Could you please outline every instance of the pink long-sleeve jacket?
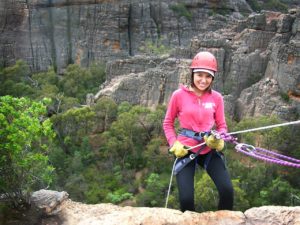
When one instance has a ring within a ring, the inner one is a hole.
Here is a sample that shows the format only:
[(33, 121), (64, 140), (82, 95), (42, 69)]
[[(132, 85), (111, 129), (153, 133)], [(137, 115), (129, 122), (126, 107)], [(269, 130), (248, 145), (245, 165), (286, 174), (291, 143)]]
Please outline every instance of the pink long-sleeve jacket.
[[(184, 145), (191, 147), (199, 144), (200, 142), (194, 139), (181, 135), (177, 135), (175, 130), (174, 123), (176, 118), (178, 118), (180, 127), (198, 132), (204, 132), (209, 131), (213, 128), (219, 132), (227, 132), (227, 127), (225, 119), (224, 110), (224, 104), (222, 95), (218, 92), (213, 90), (210, 92), (206, 92), (201, 96), (197, 96), (194, 92), (190, 91), (186, 86), (181, 85), (179, 89), (174, 92), (171, 97), (167, 110), (163, 124), (163, 128), (168, 142), (171, 147), (177, 139), (179, 141)], [(207, 154), (211, 149), (207, 147), (200, 154)], [(196, 148), (191, 151), (196, 152), (200, 148)]]

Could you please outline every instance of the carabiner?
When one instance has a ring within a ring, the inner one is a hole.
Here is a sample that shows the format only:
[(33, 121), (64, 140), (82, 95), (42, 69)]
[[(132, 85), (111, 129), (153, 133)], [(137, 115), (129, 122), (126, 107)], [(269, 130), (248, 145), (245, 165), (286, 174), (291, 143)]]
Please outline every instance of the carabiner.
[(195, 158), (195, 154), (192, 154), (188, 157), (192, 160), (196, 159)]
[(235, 148), (237, 151), (242, 150), (250, 152), (248, 153), (253, 153), (254, 155), (254, 151), (257, 149), (252, 145), (251, 145), (243, 143), (240, 143), (236, 145)]
[(221, 137), (220, 133), (214, 130), (211, 130), (210, 134), (211, 132), (211, 136), (212, 135), (217, 139), (221, 139)]

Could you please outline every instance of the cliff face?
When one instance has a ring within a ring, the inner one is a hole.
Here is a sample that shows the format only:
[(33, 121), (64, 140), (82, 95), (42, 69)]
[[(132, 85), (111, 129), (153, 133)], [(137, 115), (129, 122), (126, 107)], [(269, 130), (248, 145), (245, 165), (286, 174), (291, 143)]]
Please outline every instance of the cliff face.
[[(300, 15), (299, 8), (291, 10), (286, 14), (273, 12), (253, 13), (248, 17), (242, 16), (253, 12), (245, 0), (207, 1), (196, 1), (192, 0), (178, 1), (164, 0), (160, 1), (138, 0), (39, 0), (1, 0), (0, 5), (0, 63), (4, 66), (12, 64), (18, 59), (23, 59), (28, 63), (33, 71), (47, 70), (50, 65), (54, 65), (59, 73), (63, 73), (64, 68), (71, 62), (86, 66), (98, 61), (107, 61), (107, 80), (98, 93), (94, 93), (96, 99), (104, 95), (112, 96), (117, 102), (126, 100), (134, 104), (153, 106), (167, 103), (172, 92), (177, 88), (179, 83), (189, 83), (189, 66), (191, 58), (200, 50), (210, 50), (217, 56), (219, 63), (219, 71), (216, 77), (214, 88), (225, 95), (226, 111), (229, 115), (239, 118), (250, 116), (275, 114), (284, 119), (296, 119), (300, 112), (299, 100), (300, 92)], [(173, 50), (171, 55), (156, 57), (145, 56), (143, 48), (147, 41), (164, 44)]]
[(300, 207), (267, 206), (249, 209), (243, 213), (239, 211), (222, 211), (198, 213), (187, 211), (183, 213), (179, 210), (163, 208), (131, 207), (130, 206), (122, 207), (110, 204), (104, 204), (88, 205), (71, 201), (66, 192), (61, 192), (41, 190), (34, 193), (31, 198), (33, 207), (32, 210), (38, 212), (35, 217), (30, 217), (32, 222), (37, 225), (38, 215), (42, 218), (39, 224), (52, 224), (75, 225), (101, 224), (110, 225), (141, 225), (139, 224), (148, 225), (177, 225), (190, 225), (194, 224), (205, 225), (264, 225), (273, 225), (300, 224)]
[(179, 83), (189, 83), (190, 75), (189, 67), (192, 57), (200, 50), (209, 50), (215, 54), (219, 63), (218, 73), (214, 82), (214, 88), (225, 95), (226, 112), (230, 115), (242, 118), (246, 116), (269, 115), (275, 114), (281, 118), (288, 120), (297, 119), (300, 111), (299, 101), (300, 97), (300, 48), (300, 14), (299, 10), (291, 10), (289, 14), (283, 14), (271, 12), (250, 15), (247, 19), (238, 21), (213, 32), (204, 32), (193, 38), (189, 47), (175, 49), (170, 57), (149, 58), (140, 56), (124, 60), (115, 60), (107, 64), (107, 81), (96, 95), (96, 99), (103, 95), (108, 95), (119, 101), (128, 101), (133, 103), (154, 106), (160, 103), (167, 103), (172, 92), (177, 88)]
[(222, 18), (216, 18), (212, 20), (209, 16), (218, 12), (229, 13), (234, 12), (239, 16), (239, 11), (250, 14), (251, 10), (246, 1), (193, 1), (189, 0), (181, 1), (164, 0), (160, 1), (138, 0), (41, 0), (1, 0), (0, 5), (0, 26), (1, 30), (0, 43), (0, 62), (4, 65), (8, 65), (20, 58), (26, 60), (34, 71), (46, 70), (50, 65), (56, 66), (60, 72), (68, 63), (77, 63), (86, 66), (95, 61), (117, 59), (124, 58), (138, 54), (140, 49), (146, 40), (157, 42), (160, 41), (167, 46), (186, 46), (193, 36), (208, 30), (213, 31), (223, 27), (224, 22)]

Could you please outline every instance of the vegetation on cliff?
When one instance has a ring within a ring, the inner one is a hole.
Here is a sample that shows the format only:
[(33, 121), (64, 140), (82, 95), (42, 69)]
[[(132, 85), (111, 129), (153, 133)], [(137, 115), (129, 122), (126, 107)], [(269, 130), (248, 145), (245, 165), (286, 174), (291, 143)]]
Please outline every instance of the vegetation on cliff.
[[(161, 127), (165, 112), (165, 106), (159, 106), (154, 110), (138, 105), (132, 105), (127, 102), (119, 104), (108, 98), (101, 98), (91, 107), (81, 107), (86, 93), (93, 92), (97, 85), (103, 81), (104, 73), (102, 67), (82, 68), (76, 65), (70, 65), (62, 77), (55, 74), (52, 69), (44, 73), (30, 74), (25, 62), (18, 61), (15, 65), (0, 70), (1, 80), (1, 121), (1, 163), (1, 196), (14, 190), (15, 186), (8, 186), (10, 181), (22, 181), (18, 187), (19, 193), (26, 193), (39, 188), (48, 188), (67, 191), (73, 200), (89, 203), (111, 202), (117, 204), (129, 204), (135, 206), (163, 207), (164, 205), (174, 157), (168, 154), (168, 147)], [(235, 189), (235, 204), (234, 209), (242, 211), (251, 207), (265, 205), (299, 205), (300, 181), (297, 169), (268, 164), (255, 160), (234, 151), (234, 146), (227, 144), (225, 153)], [(276, 150), (288, 155), (300, 158), (300, 130), (294, 127), (283, 127), (266, 131), (247, 133), (239, 137), (241, 142)], [(216, 210), (218, 196), (216, 190), (205, 172), (202, 170), (197, 173), (196, 182), (197, 211)], [(240, 130), (281, 122), (274, 117), (260, 117), (258, 118), (246, 118), (238, 122), (227, 119), (230, 130)], [(169, 207), (178, 208), (177, 191), (174, 184), (169, 201)], [(52, 99), (52, 105), (48, 105), (48, 114), (45, 110), (46, 106), (39, 102), (46, 97)], [(25, 118), (23, 124), (10, 128), (18, 118)], [(10, 202), (17, 206), (16, 195), (10, 195)], [(53, 138), (51, 144), (46, 137)], [(49, 130), (52, 123), (53, 130)], [(47, 113), (50, 118), (46, 120)]]
[(25, 206), (29, 204), (29, 193), (39, 188), (45, 187), (50, 184), (53, 177), (53, 173), (54, 167), (48, 161), (48, 150), (51, 151), (51, 140), (56, 136), (52, 129), (50, 119), (44, 117), (46, 110), (45, 104), (48, 100), (46, 99), (42, 102), (37, 102), (23, 97), (17, 98), (7, 95), (0, 97), (0, 145), (1, 153), (0, 162), (1, 166), (0, 171), (0, 194), (1, 200), (6, 199), (16, 208)]

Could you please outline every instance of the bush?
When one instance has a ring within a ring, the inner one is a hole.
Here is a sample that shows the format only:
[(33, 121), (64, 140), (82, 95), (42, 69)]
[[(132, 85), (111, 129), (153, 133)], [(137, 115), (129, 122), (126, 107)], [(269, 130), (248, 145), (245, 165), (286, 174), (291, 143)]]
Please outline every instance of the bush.
[(140, 51), (145, 53), (147, 54), (161, 55), (170, 53), (171, 49), (170, 48), (163, 45), (161, 40), (154, 42), (150, 40), (146, 40), (143, 46), (139, 48)]
[(0, 143), (1, 155), (0, 162), (1, 166), (0, 171), (0, 194), (4, 195), (14, 207), (18, 208), (28, 204), (28, 197), (30, 192), (36, 189), (48, 187), (52, 180), (52, 172), (54, 168), (48, 164), (48, 159), (47, 152), (49, 147), (48, 142), (54, 137), (54, 133), (51, 128), (51, 123), (49, 119), (41, 120), (46, 112), (46, 106), (41, 102), (35, 102), (25, 98), (14, 98), (10, 96), (2, 96), (0, 99)]
[(178, 14), (179, 17), (184, 17), (188, 20), (191, 21), (192, 19), (192, 15), (189, 11), (184, 3), (178, 3), (174, 5), (171, 5), (170, 7), (174, 12)]

